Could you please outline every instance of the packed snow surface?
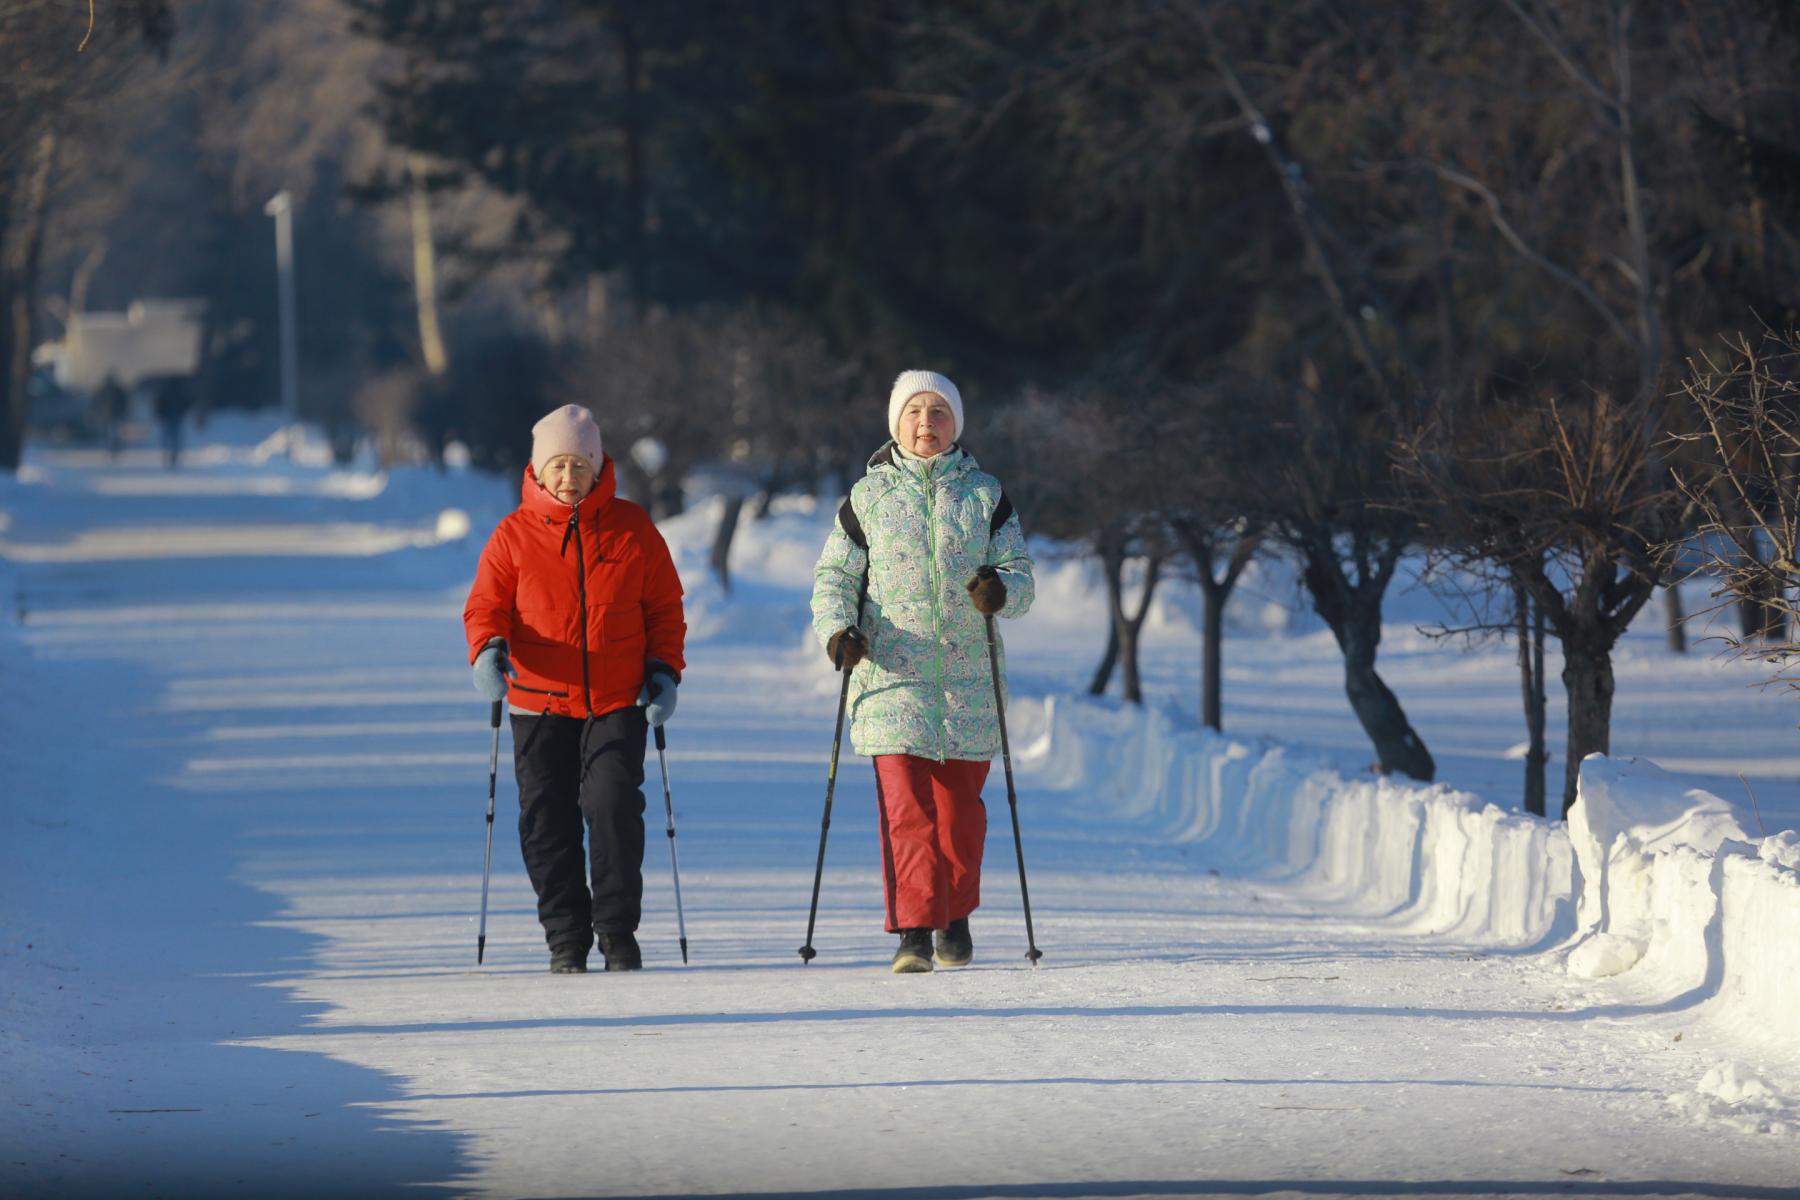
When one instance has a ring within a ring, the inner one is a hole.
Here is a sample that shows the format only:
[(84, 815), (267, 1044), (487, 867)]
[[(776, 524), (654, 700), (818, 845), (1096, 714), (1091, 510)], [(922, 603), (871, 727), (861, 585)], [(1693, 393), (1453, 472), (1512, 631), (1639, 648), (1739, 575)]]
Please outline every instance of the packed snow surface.
[(1445, 614), (1426, 592), (1397, 593), (1381, 665), (1442, 767), (1432, 787), (1377, 776), (1343, 697), (1336, 651), (1271, 564), (1233, 602), (1224, 736), (1193, 724), (1197, 647), (1191, 587), (1157, 602), (1146, 635), (1147, 709), (1076, 696), (1101, 647), (1100, 598), (1085, 567), (1041, 546), (1039, 608), (1008, 628), (1016, 796), (1041, 966), (1030, 969), (1004, 772), (990, 777), (988, 865), (973, 967), (923, 977), (887, 974), (869, 768), (846, 755), (832, 817), (812, 966), (800, 966), (837, 688), (806, 628), (806, 586), (833, 504), (787, 500), (740, 532), (730, 597), (705, 573), (711, 503), (664, 524), (690, 593), (691, 653), (668, 746), (691, 963), (680, 962), (656, 765), (650, 764), (643, 973), (551, 977), (506, 810), (514, 799), (503, 736), (486, 962), (474, 964), (490, 742), (485, 707), (469, 686), (459, 612), (482, 538), (517, 496), (515, 479), (336, 466), (306, 432), (219, 421), (178, 472), (148, 453), (41, 452), (0, 489), (0, 824), (0, 1196), (664, 1195), (1077, 1196), (1800, 1196), (1800, 757), (1793, 701), (1705, 650), (1677, 658), (1648, 627), (1621, 645), (1614, 758), (1584, 763), (1582, 798), (1565, 826), (1518, 813), (1518, 679), (1509, 648), (1445, 646), (1414, 631)]

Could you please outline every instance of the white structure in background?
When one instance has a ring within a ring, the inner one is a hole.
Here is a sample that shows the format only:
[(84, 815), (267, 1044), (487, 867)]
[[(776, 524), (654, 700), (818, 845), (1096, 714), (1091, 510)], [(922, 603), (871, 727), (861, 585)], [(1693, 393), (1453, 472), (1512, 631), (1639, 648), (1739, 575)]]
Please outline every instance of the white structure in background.
[(60, 388), (92, 394), (110, 375), (128, 389), (147, 379), (191, 376), (199, 370), (205, 301), (198, 299), (147, 299), (133, 302), (125, 312), (87, 312), (71, 314), (63, 341), (40, 347), (34, 358), (51, 363), (54, 380)]

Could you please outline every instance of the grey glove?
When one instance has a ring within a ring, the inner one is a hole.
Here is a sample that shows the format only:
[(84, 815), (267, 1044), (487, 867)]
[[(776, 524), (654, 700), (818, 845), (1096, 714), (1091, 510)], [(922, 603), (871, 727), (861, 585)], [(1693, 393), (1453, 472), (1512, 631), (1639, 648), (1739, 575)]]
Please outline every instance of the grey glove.
[(518, 678), (517, 671), (510, 662), (507, 647), (504, 641), (493, 641), (478, 654), (472, 666), (473, 682), (476, 690), (490, 702), (500, 702), (506, 699), (508, 692), (507, 678)]
[(659, 667), (648, 675), (645, 686), (647, 695), (645, 710), (646, 719), (651, 726), (660, 728), (674, 713), (677, 703), (677, 682), (671, 672), (665, 667)]

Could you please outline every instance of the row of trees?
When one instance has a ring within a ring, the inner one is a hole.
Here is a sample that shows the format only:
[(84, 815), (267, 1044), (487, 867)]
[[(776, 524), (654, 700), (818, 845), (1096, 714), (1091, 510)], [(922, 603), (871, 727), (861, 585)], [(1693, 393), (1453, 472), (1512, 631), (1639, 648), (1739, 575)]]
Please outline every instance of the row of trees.
[[(1631, 620), (1688, 565), (1676, 548), (1707, 530), (1742, 529), (1747, 645), (1786, 637), (1778, 484), (1734, 487), (1702, 396), (1750, 386), (1736, 365), (1687, 365), (1739, 330), (1792, 327), (1800, 241), (1800, 16), (1784, 0), (1405, 0), (1351, 9), (1323, 0), (852, 0), (832, 6), (501, 0), (171, 0), (187, 114), (207, 170), (235, 181), (207, 227), (228, 232), (309, 146), (314, 312), (301, 323), (313, 415), (377, 431), (390, 453), (460, 439), (483, 465), (515, 470), (534, 416), (565, 399), (594, 403), (614, 449), (655, 443), (662, 456), (618, 454), (627, 487), (663, 514), (680, 507), (682, 481), (704, 466), (730, 493), (715, 561), (722, 572), (743, 507), (783, 489), (840, 487), (879, 439), (883, 384), (900, 365), (929, 364), (955, 376), (971, 401), (970, 447), (1005, 478), (1032, 527), (1092, 554), (1109, 586), (1111, 638), (1094, 683), (1139, 695), (1136, 641), (1159, 580), (1191, 573), (1205, 597), (1204, 719), (1219, 724), (1223, 606), (1253, 555), (1285, 555), (1344, 652), (1346, 693), (1384, 769), (1430, 779), (1434, 761), (1377, 668), (1384, 598), (1407, 555), (1478, 583), (1465, 630), (1520, 638), (1530, 804), (1543, 807), (1543, 639), (1558, 639), (1569, 702), (1567, 805), (1582, 754), (1609, 748), (1612, 649)], [(243, 358), (267, 369), (267, 304), (213, 283), (220, 328), (245, 329)], [(246, 96), (259, 122), (231, 120)], [(1765, 377), (1792, 360), (1758, 356)]]
[[(1350, 17), (1325, 2), (845, 4), (830, 17), (733, 5), (562, 4), (522, 23), (495, 22), (485, 6), (346, 0), (401, 59), (383, 94), (387, 136), (530, 203), (564, 285), (583, 274), (623, 286), (625, 341), (666, 339), (687, 320), (703, 345), (742, 303), (773, 304), (825, 338), (824, 354), (861, 380), (908, 356), (951, 365), (983, 395), (1028, 394), (991, 449), (1039, 529), (1089, 546), (1112, 597), (1111, 661), (1137, 696), (1136, 639), (1157, 580), (1185, 560), (1209, 599), (1206, 716), (1218, 721), (1218, 612), (1249, 555), (1276, 546), (1297, 560), (1308, 595), (1344, 651), (1347, 694), (1385, 769), (1430, 779), (1433, 759), (1377, 670), (1383, 601), (1403, 555), (1417, 551), (1493, 584), (1471, 627), (1550, 632), (1561, 645), (1569, 715), (1565, 808), (1584, 754), (1609, 749), (1613, 645), (1671, 572), (1696, 510), (1669, 469), (1694, 414), (1671, 401), (1687, 354), (1759, 319), (1793, 320), (1783, 281), (1796, 264), (1799, 40), (1791, 7), (1759, 0), (1507, 0), (1498, 6), (1408, 0)], [(624, 411), (698, 449), (721, 424), (677, 384)], [(1542, 770), (1542, 656), (1526, 655), (1524, 688)], [(1143, 563), (1137, 597), (1125, 597), (1126, 561)], [(829, 412), (849, 397), (827, 386), (810, 396)], [(612, 331), (592, 341), (605, 362), (621, 339)]]

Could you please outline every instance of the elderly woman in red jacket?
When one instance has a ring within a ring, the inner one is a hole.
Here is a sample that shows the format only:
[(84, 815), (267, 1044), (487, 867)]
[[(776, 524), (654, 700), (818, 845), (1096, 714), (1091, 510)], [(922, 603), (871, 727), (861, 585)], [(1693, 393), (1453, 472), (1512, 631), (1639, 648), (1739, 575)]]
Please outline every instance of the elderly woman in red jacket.
[[(643, 509), (615, 495), (615, 470), (591, 413), (568, 404), (537, 422), (519, 508), (502, 520), (486, 544), (463, 616), (476, 689), (491, 702), (509, 701), (520, 803), (519, 834), (555, 973), (582, 973), (596, 937), (609, 971), (639, 969), (642, 959), (634, 935), (640, 919), (645, 831), (643, 786), (647, 728), (661, 725), (674, 711), (685, 637), (682, 588), (666, 544)], [(588, 836), (586, 870), (583, 861), (583, 822)]]

